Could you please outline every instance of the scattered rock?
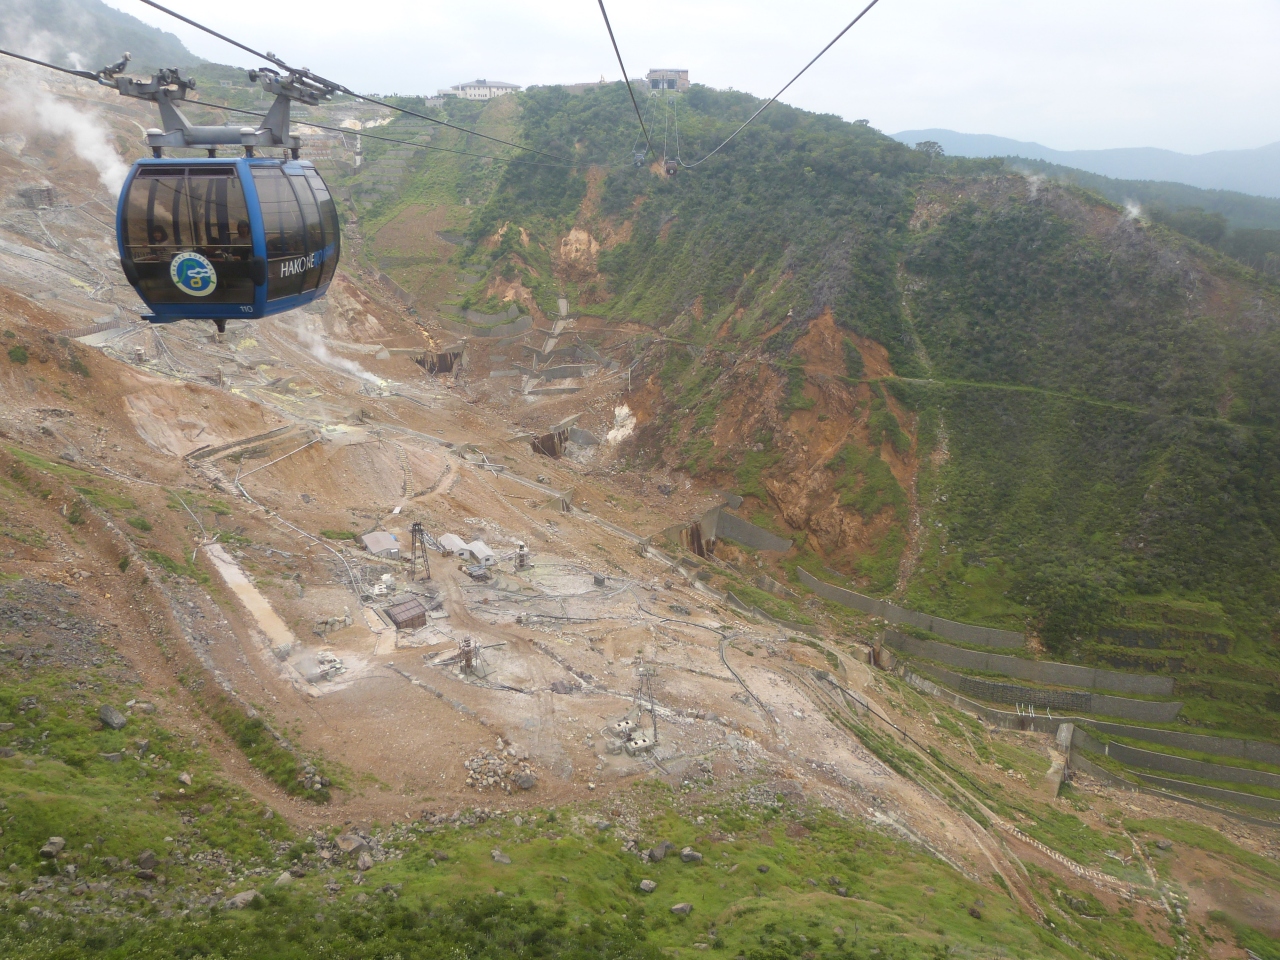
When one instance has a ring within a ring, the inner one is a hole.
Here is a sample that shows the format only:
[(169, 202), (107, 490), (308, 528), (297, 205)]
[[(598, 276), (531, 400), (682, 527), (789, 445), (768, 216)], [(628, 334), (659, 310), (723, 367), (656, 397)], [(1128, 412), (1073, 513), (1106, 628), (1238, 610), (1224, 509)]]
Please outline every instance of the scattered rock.
[(681, 850), (680, 857), (683, 862), (701, 862), (704, 856), (691, 847), (687, 846)]
[(0, 732), (7, 732), (15, 729), (15, 724), (10, 722), (0, 723)]
[(692, 908), (692, 904), (686, 902), (677, 904), (671, 907), (671, 913), (679, 915), (687, 915), (691, 913)]
[(691, 616), (691, 610), (683, 605), (672, 604), (668, 606), (672, 612), (680, 616)]
[(362, 838), (357, 835), (351, 834), (344, 834), (337, 837), (336, 844), (340, 851), (345, 854), (360, 853), (368, 850), (368, 845)]
[(1172, 849), (1173, 845), (1172, 841), (1165, 839), (1159, 839), (1156, 843), (1157, 848), (1163, 851), (1167, 851)]
[(361, 852), (357, 860), (357, 869), (363, 872), (372, 868), (373, 864), (373, 859), (367, 851)]
[(975, 919), (980, 920), (982, 919), (982, 914), (980, 910), (975, 906), (971, 906), (968, 910), (968, 914)]
[(667, 853), (675, 849), (675, 845), (669, 841), (662, 841), (648, 852), (648, 857), (651, 862), (658, 862), (664, 859)]
[(498, 863), (505, 864), (509, 864), (512, 862), (510, 857), (504, 853), (499, 849), (495, 848), (491, 852), (492, 859)]
[(147, 702), (142, 702), (134, 705), (133, 710), (140, 713), (149, 715), (156, 713), (156, 707), (153, 703)]
[(650, 879), (645, 879), (640, 882), (639, 886), (641, 891), (649, 894), (655, 890), (657, 885), (656, 882)]
[(762, 874), (768, 873), (771, 867), (767, 864), (760, 864), (757, 868), (758, 872)]
[(184, 771), (178, 775), (178, 780), (185, 785), (192, 785), (193, 779), (190, 773)]
[(101, 753), (100, 758), (111, 763), (117, 763), (121, 762), (122, 754), (117, 752), (111, 753)]
[(65, 838), (55, 836), (50, 838), (40, 849), (39, 854), (42, 858), (49, 859), (56, 858), (66, 845)]
[(306, 875), (306, 868), (299, 863), (295, 863), (289, 868), (288, 872), (292, 877), (300, 879)]
[(520, 789), (531, 789), (537, 782), (535, 771), (528, 762), (516, 759), (514, 748), (503, 753), (503, 747), (498, 747), (498, 753), (490, 750), (483, 751), (464, 763), (467, 772), (466, 785), (477, 790), (499, 789), (509, 794), (514, 786)]
[(136, 752), (139, 757), (144, 757), (147, 753), (149, 749), (150, 743), (149, 739), (140, 739), (135, 741), (136, 747)]
[(842, 886), (837, 888), (836, 893), (841, 897), (848, 897), (848, 892), (847, 888)]
[(551, 683), (550, 688), (553, 693), (565, 695), (570, 694), (574, 692), (574, 687), (569, 683), (562, 679), (557, 679)]
[(289, 871), (283, 871), (277, 878), (274, 883), (274, 886), (285, 886), (293, 882), (295, 878), (293, 876)]
[(16, 751), (10, 747), (0, 747), (0, 758), (11, 758), (16, 756)]
[(248, 906), (256, 899), (261, 896), (256, 889), (251, 889), (235, 895), (224, 901), (224, 908), (229, 909), (242, 909)]
[(153, 870), (147, 869), (140, 869), (134, 872), (135, 879), (146, 881), (150, 881), (155, 879), (156, 875)]
[(117, 731), (123, 729), (127, 723), (127, 718), (118, 710), (109, 704), (103, 704), (99, 711), (99, 718), (104, 726)]
[(214, 809), (211, 804), (202, 804), (199, 809), (199, 813), (202, 815), (207, 815), (212, 814)]
[(148, 849), (138, 856), (137, 861), (137, 866), (142, 869), (151, 870), (155, 868), (159, 863), (159, 859), (153, 850)]

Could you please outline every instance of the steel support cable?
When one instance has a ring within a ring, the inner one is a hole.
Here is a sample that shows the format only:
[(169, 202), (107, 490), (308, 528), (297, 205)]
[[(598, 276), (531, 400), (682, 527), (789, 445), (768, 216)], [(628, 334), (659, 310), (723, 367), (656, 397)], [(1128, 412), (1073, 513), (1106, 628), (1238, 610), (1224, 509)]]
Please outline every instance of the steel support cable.
[(0, 49), (0, 54), (18, 60), (95, 82), (101, 82), (98, 74), (88, 71), (72, 69), (43, 61), (7, 50)]
[[(308, 120), (294, 120), (295, 125), (315, 127), (329, 132), (343, 134), (352, 133), (363, 138), (417, 147), (423, 149), (507, 163), (542, 166), (562, 169), (579, 166), (579, 164), (555, 164), (478, 154), (436, 146), (421, 142), (387, 137), (327, 125)], [(189, 102), (194, 106), (202, 106), (261, 118), (267, 115), (263, 113), (213, 102), (200, 100)]]
[[(651, 139), (648, 133), (620, 52), (603, 0), (597, 1), (622, 73), (622, 79), (627, 89), (648, 148), (649, 152), (654, 152)], [(145, 3), (151, 0), (144, 0)]]
[(139, 0), (143, 3), (174, 18), (257, 57), (268, 61), (285, 71), (295, 73), (361, 101), (377, 105), (471, 135), (577, 166), (571, 159), (550, 154), (461, 127), (397, 105), (359, 94), (347, 87), (322, 77), (306, 69), (295, 70), (279, 57), (269, 52), (265, 53), (256, 50), (181, 14), (153, 0)]
[(775, 94), (753, 113), (751, 117), (718, 146), (701, 159), (693, 163), (689, 163), (679, 160), (682, 166), (690, 169), (698, 166), (720, 151), (749, 125), (769, 106), (773, 103), (875, 6), (880, 0), (871, 0), (836, 36)]

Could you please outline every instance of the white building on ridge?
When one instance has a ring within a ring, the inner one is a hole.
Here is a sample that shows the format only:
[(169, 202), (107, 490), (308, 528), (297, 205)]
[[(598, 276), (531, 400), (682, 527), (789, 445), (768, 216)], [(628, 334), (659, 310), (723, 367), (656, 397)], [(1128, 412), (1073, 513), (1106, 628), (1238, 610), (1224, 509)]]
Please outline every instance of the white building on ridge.
[(439, 89), (439, 95), (445, 97), (456, 97), (473, 100), (486, 100), (521, 90), (521, 86), (499, 81), (490, 81), (483, 79), (478, 79), (474, 81), (458, 84), (446, 89)]

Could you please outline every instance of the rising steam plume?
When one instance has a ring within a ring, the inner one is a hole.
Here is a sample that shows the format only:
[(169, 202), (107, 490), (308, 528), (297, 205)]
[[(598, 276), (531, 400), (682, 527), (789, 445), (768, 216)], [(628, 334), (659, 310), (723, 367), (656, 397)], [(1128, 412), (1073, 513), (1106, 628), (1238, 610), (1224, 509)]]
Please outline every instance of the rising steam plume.
[(77, 156), (94, 168), (102, 185), (115, 197), (119, 195), (129, 169), (116, 151), (111, 133), (100, 120), (26, 81), (12, 79), (4, 88), (4, 102), (0, 106), (5, 117), (16, 123), (66, 139)]
[[(22, 66), (14, 68), (0, 98), (0, 115), (10, 122), (30, 130), (44, 132), (66, 140), (75, 154), (94, 168), (101, 183), (114, 197), (118, 196), (129, 169), (117, 152), (111, 133), (102, 120), (58, 98), (38, 85), (39, 68)], [(22, 51), (37, 58), (57, 62), (69, 62), (72, 67), (83, 68), (83, 57), (71, 50), (61, 49), (56, 36), (37, 27), (27, 15), (20, 14), (4, 24), (0, 33), (7, 48)]]

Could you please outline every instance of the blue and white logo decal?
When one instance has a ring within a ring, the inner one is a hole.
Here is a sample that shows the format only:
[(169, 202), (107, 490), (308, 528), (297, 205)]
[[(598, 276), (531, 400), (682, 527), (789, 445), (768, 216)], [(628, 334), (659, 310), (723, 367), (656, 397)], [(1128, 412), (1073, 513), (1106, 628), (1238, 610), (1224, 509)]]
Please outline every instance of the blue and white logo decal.
[(174, 284), (185, 293), (198, 297), (209, 296), (217, 287), (217, 275), (211, 262), (203, 256), (193, 251), (178, 253), (172, 260), (170, 266), (170, 275)]

